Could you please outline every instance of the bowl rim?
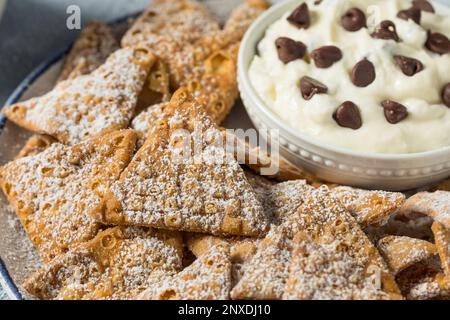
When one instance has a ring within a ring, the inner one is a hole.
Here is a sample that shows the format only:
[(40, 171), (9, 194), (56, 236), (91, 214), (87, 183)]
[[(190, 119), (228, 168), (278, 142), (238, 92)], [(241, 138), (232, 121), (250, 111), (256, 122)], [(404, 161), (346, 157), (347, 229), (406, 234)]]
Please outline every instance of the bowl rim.
[[(245, 34), (240, 47), (238, 57), (238, 78), (240, 86), (256, 106), (258, 111), (264, 114), (265, 118), (275, 125), (280, 132), (285, 132), (296, 139), (319, 148), (323, 150), (330, 151), (340, 156), (359, 158), (368, 158), (372, 160), (398, 161), (411, 160), (424, 160), (439, 157), (443, 157), (447, 154), (450, 159), (450, 145), (428, 151), (413, 153), (382, 153), (359, 151), (352, 150), (344, 147), (336, 146), (321, 141), (317, 138), (307, 134), (302, 133), (288, 125), (266, 105), (262, 99), (257, 93), (250, 81), (248, 71), (250, 65), (246, 65), (245, 61), (248, 55), (254, 33), (260, 33), (263, 27), (268, 21), (273, 22), (281, 17), (277, 13), (283, 8), (292, 6), (296, 3), (301, 2), (298, 0), (286, 0), (272, 6), (265, 12), (255, 20)], [(281, 133), (280, 137), (284, 136)]]

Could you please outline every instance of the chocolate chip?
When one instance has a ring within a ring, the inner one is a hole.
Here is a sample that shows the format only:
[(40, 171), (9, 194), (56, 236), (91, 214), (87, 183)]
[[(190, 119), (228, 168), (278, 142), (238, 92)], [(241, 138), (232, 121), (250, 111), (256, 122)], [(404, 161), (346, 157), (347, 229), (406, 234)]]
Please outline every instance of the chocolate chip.
[(309, 28), (310, 24), (310, 16), (308, 7), (306, 3), (304, 3), (299, 6), (291, 13), (287, 19), (290, 23), (298, 27), (298, 28), (302, 28), (306, 29)]
[(395, 25), (392, 21), (388, 20), (384, 20), (376, 27), (374, 31), (371, 35), (372, 37), (377, 39), (392, 40), (398, 42), (399, 40), (398, 34), (397, 34)]
[(445, 105), (450, 108), (450, 83), (447, 83), (444, 87), (442, 91), (442, 99)]
[(316, 94), (326, 93), (328, 90), (327, 86), (317, 80), (307, 76), (305, 76), (300, 79), (300, 88), (302, 95), (305, 100), (309, 100)]
[(404, 74), (408, 76), (412, 76), (419, 72), (423, 70), (423, 65), (419, 60), (399, 55), (394, 55), (394, 59), (396, 63), (400, 68)]
[(420, 9), (412, 7), (411, 8), (404, 10), (399, 11), (397, 15), (400, 19), (406, 20), (410, 19), (414, 21), (415, 23), (420, 25), (421, 16), (421, 12)]
[(352, 70), (351, 79), (354, 85), (358, 87), (365, 87), (369, 85), (375, 80), (376, 76), (375, 68), (373, 64), (368, 60), (365, 58), (357, 63)]
[(381, 105), (383, 106), (384, 110), (384, 114), (386, 119), (389, 123), (394, 124), (398, 123), (403, 120), (408, 116), (408, 112), (406, 107), (399, 103), (395, 102), (391, 100), (384, 100), (386, 101), (382, 101)]
[(316, 0), (315, 2), (314, 0), (314, 5), (320, 5), (322, 2), (322, 0)]
[(325, 46), (318, 48), (311, 52), (311, 56), (313, 59), (317, 68), (327, 68), (329, 67), (336, 62), (342, 59), (342, 53), (340, 49), (338, 47), (334, 46)]
[(357, 31), (364, 27), (366, 27), (366, 18), (364, 12), (357, 8), (350, 8), (341, 18), (341, 23), (345, 30), (352, 32)]
[(275, 41), (276, 49), (277, 47), (278, 56), (281, 61), (286, 64), (297, 59), (302, 59), (306, 52), (306, 46), (302, 42), (298, 41), (285, 37), (280, 37)]
[(450, 40), (444, 35), (440, 33), (436, 32), (432, 33), (433, 32), (428, 32), (428, 37), (426, 41), (425, 46), (431, 51), (435, 53), (441, 54), (445, 54), (450, 52)]
[(424, 0), (414, 0), (413, 3), (413, 7), (414, 7), (422, 11), (424, 11), (433, 13), (435, 12), (433, 7), (428, 1)]
[(362, 126), (362, 121), (359, 109), (354, 103), (350, 101), (346, 101), (337, 108), (333, 115), (334, 120), (336, 121), (339, 126), (349, 128), (356, 130)]

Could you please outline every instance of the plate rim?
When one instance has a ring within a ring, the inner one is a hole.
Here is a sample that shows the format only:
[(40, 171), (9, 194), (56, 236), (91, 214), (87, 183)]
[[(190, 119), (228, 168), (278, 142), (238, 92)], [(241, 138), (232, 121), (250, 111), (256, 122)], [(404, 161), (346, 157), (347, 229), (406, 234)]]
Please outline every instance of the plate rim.
[[(43, 61), (24, 78), (12, 92), (1, 107), (0, 110), (0, 134), (7, 122), (7, 119), (1, 111), (5, 107), (18, 102), (31, 85), (32, 85), (47, 71), (54, 65), (63, 59), (71, 49), (76, 39), (68, 45), (58, 50)], [(9, 299), (14, 300), (25, 300), (25, 298), (9, 272), (2, 257), (0, 255), (0, 285), (3, 289)], [(133, 18), (140, 14), (143, 11), (139, 11), (118, 18), (112, 21), (106, 23), (110, 26), (114, 27), (115, 25), (119, 25), (126, 22), (131, 18)]]

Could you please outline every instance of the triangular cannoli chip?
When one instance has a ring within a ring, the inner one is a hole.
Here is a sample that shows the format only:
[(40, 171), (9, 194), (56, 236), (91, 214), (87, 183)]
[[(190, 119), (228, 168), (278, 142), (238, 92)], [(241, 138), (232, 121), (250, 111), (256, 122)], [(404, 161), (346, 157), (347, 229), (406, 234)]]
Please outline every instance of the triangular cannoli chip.
[(138, 97), (150, 68), (154, 61), (154, 57), (145, 49), (137, 48), (126, 48), (117, 51), (109, 57), (106, 63), (92, 73), (59, 83), (52, 91), (41, 97), (35, 98), (6, 107), (3, 112), (12, 121), (30, 130), (50, 135), (67, 144), (74, 144), (90, 136), (94, 136), (104, 130), (118, 129), (127, 127), (134, 113)]
[(24, 288), (33, 295), (41, 299), (69, 300), (132, 299), (153, 284), (151, 280), (153, 274), (173, 274), (179, 271), (181, 267), (182, 238), (179, 233), (167, 231), (142, 228), (127, 227), (123, 228), (115, 227), (100, 232), (95, 238), (72, 249), (67, 253), (56, 258), (49, 264), (30, 277), (24, 284)]
[(239, 281), (242, 276), (245, 266), (251, 259), (255, 253), (260, 239), (256, 238), (232, 237), (225, 238), (208, 235), (196, 234), (188, 234), (186, 241), (188, 249), (197, 257), (207, 254), (211, 249), (218, 245), (228, 245), (230, 248), (230, 260), (232, 264), (232, 283), (235, 284)]
[(0, 169), (0, 180), (1, 186), (11, 205), (16, 212), (30, 238), (46, 263), (55, 257), (82, 242), (93, 239), (101, 226), (88, 213), (99, 203), (101, 192), (100, 186), (108, 186), (113, 180), (117, 179), (132, 157), (137, 137), (135, 132), (131, 130), (123, 130), (99, 135), (74, 146), (66, 146), (56, 143), (37, 155), (19, 159), (4, 166)]
[(81, 32), (79, 36), (73, 45), (67, 57), (60, 75), (58, 79), (58, 82), (69, 79), (73, 79), (79, 76), (88, 74), (90, 73), (102, 65), (113, 52), (119, 49), (119, 44), (111, 28), (107, 25), (101, 22), (94, 21), (88, 24)]
[(289, 276), (283, 297), (283, 299), (294, 300), (362, 300), (401, 299), (401, 295), (397, 293), (386, 292), (381, 279), (381, 274), (367, 268), (368, 266), (362, 261), (360, 256), (347, 247), (347, 243), (341, 240), (328, 241), (324, 242), (314, 240), (301, 230), (294, 239), (292, 258), (289, 269)]
[(229, 248), (225, 245), (219, 245), (212, 248), (206, 253), (193, 262), (192, 264), (176, 275), (172, 276), (161, 277), (148, 289), (138, 296), (139, 299), (154, 300), (228, 300), (231, 287), (231, 264), (229, 256)]
[(45, 135), (35, 134), (30, 137), (22, 148), (19, 153), (16, 157), (16, 159), (19, 159), (24, 157), (36, 155), (36, 154), (40, 153), (45, 150), (52, 144), (58, 141), (52, 137), (47, 135)]
[[(355, 260), (365, 271), (365, 275), (370, 278), (373, 273), (378, 273), (381, 285), (380, 289), (388, 296), (399, 297), (399, 291), (391, 274), (379, 253), (361, 229), (354, 218), (347, 211), (327, 187), (323, 186), (318, 189), (311, 189), (300, 208), (296, 212), (287, 216), (279, 230), (273, 229), (261, 243), (256, 254), (246, 269), (243, 277), (232, 292), (233, 298), (281, 299), (288, 275), (288, 266), (292, 253), (292, 240), (297, 233), (301, 231), (308, 234), (316, 242), (322, 244), (329, 244), (336, 241), (340, 241), (340, 248)], [(272, 288), (263, 292), (261, 288)], [(266, 261), (265, 256), (271, 256)]]
[(357, 220), (364, 228), (370, 225), (382, 225), (386, 223), (390, 216), (402, 206), (405, 201), (405, 197), (402, 193), (381, 191), (375, 191), (359, 189), (345, 186), (339, 186), (331, 190), (346, 208)]
[(437, 191), (432, 193), (426, 192), (422, 192), (415, 195), (407, 199), (405, 203), (401, 208), (399, 212), (401, 214), (418, 213), (430, 216), (436, 221), (442, 224), (448, 228), (450, 228), (450, 192), (446, 191)]
[(442, 268), (446, 276), (449, 280), (450, 285), (450, 229), (441, 224), (437, 222), (433, 222), (432, 229), (434, 236), (436, 248), (441, 260)]
[(220, 131), (205, 113), (200, 105), (181, 88), (173, 97), (170, 104), (165, 110), (166, 116), (161, 119), (118, 181), (112, 185), (101, 204), (92, 213), (99, 221), (120, 225), (127, 224), (185, 231), (209, 233), (219, 235), (260, 236), (266, 232), (269, 222), (261, 205), (257, 199), (241, 168), (232, 155), (226, 152)]
[(415, 264), (429, 259), (437, 254), (435, 245), (427, 241), (403, 236), (386, 236), (379, 241), (377, 246), (388, 265), (394, 274), (396, 274), (405, 269)]

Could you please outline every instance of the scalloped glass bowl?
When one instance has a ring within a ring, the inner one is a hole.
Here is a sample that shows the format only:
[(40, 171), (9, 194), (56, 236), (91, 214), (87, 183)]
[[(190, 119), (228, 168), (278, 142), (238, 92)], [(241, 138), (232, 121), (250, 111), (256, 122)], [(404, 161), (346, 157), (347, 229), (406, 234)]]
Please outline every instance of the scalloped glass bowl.
[(398, 191), (417, 188), (434, 183), (450, 176), (450, 146), (428, 152), (409, 154), (382, 154), (358, 152), (325, 144), (313, 137), (302, 134), (288, 126), (274, 113), (270, 109), (258, 95), (251, 84), (248, 74), (248, 69), (256, 52), (256, 47), (268, 27), (285, 13), (295, 8), (298, 4), (299, 0), (289, 0), (274, 6), (257, 19), (246, 34), (241, 45), (238, 62), (238, 77), (239, 87), (244, 105), (255, 127), (260, 130), (279, 129), (279, 137), (280, 153), (294, 163), (310, 171), (322, 179), (336, 183), (372, 189), (394, 190)]

